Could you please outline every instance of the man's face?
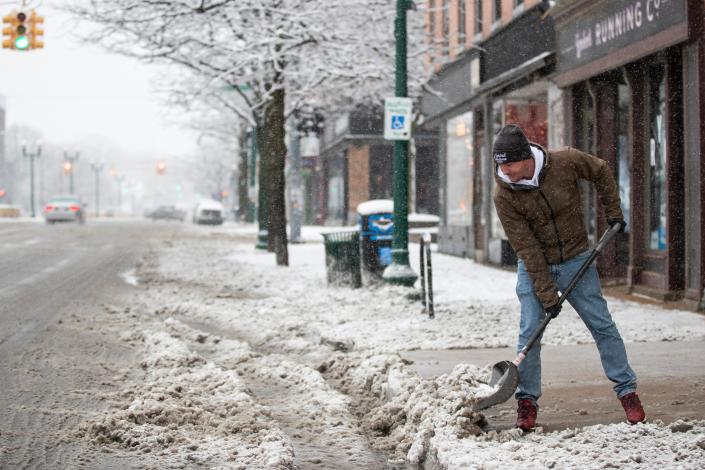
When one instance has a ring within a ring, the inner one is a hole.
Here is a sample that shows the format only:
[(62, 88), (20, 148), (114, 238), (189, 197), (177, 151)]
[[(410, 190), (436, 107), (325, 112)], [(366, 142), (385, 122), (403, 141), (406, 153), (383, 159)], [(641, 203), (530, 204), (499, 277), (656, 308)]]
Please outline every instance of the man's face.
[(514, 162), (511, 162), (499, 165), (502, 172), (513, 182), (517, 182), (523, 179), (532, 179), (534, 172), (534, 161), (532, 157), (528, 159)]

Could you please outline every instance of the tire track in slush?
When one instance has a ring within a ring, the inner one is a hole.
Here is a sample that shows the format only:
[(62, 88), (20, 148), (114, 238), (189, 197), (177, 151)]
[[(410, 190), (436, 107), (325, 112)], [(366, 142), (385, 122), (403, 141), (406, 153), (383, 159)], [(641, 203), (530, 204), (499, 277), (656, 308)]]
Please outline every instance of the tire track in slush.
[[(295, 451), (295, 465), (297, 470), (315, 469), (320, 470), (421, 470), (415, 466), (390, 463), (386, 453), (372, 449), (361, 425), (346, 403), (349, 398), (328, 384), (320, 373), (301, 363), (292, 361), (292, 357), (268, 353), (251, 348), (261, 356), (254, 365), (237, 368), (239, 377), (247, 386), (256, 401), (269, 409), (272, 418), (276, 420), (279, 427), (290, 438)], [(250, 344), (240, 334), (224, 335), (224, 331), (202, 321), (190, 321), (180, 316), (179, 321), (194, 331), (210, 336), (222, 337)], [(204, 349), (194, 342), (191, 347), (204, 357), (224, 368), (230, 368), (219, 361), (216, 353)]]

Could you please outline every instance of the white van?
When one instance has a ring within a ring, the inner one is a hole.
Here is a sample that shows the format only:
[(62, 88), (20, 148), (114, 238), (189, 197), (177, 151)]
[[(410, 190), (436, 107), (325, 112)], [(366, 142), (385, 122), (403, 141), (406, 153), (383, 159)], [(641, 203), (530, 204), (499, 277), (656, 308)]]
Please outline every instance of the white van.
[(224, 219), (224, 207), (219, 201), (207, 200), (206, 201), (202, 201), (197, 204), (194, 210), (193, 217), (193, 222), (196, 224), (210, 224), (219, 225), (223, 223)]

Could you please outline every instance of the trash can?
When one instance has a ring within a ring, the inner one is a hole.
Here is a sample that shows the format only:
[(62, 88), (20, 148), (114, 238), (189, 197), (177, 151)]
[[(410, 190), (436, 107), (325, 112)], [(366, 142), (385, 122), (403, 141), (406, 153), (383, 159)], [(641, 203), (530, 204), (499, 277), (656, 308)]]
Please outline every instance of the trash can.
[(393, 200), (369, 200), (358, 205), (357, 210), (361, 236), (362, 267), (366, 273), (370, 273), (380, 277), (386, 267), (392, 263), (392, 244), (394, 228), (393, 219)]
[(323, 234), (324, 240), (327, 277), (328, 285), (358, 288), (362, 285), (360, 261), (360, 252), (359, 245), (360, 235), (358, 231), (348, 231), (344, 232), (339, 232)]

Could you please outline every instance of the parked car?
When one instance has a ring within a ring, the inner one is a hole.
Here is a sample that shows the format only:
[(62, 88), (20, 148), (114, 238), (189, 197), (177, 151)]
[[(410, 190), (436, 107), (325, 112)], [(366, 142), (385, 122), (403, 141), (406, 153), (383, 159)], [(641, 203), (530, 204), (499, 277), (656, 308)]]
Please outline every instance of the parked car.
[(224, 207), (219, 201), (206, 200), (208, 201), (202, 201), (197, 204), (194, 210), (193, 217), (193, 222), (196, 224), (210, 224), (219, 225), (223, 223), (224, 219)]
[(173, 206), (163, 205), (165, 206), (160, 206), (148, 214), (148, 217), (152, 219), (153, 221), (161, 219), (162, 220), (173, 220), (184, 221), (186, 217), (186, 212)]
[(46, 223), (51, 224), (58, 222), (76, 222), (81, 224), (85, 223), (85, 205), (78, 196), (71, 195), (58, 195), (51, 198), (46, 205), (43, 212)]

